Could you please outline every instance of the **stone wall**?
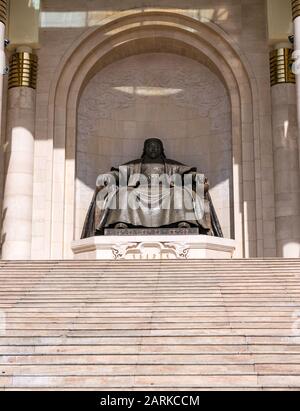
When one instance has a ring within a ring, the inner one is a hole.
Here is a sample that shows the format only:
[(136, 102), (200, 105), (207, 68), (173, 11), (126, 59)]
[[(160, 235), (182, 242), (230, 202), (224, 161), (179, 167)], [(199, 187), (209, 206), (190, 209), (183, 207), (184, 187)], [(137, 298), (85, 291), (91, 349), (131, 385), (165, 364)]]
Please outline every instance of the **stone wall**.
[(300, 202), (299, 169), (298, 132), (297, 120), (296, 89), (294, 84), (278, 84), (272, 87), (272, 110), (273, 132), (274, 169), (275, 183), (276, 228), (277, 250), (277, 257), (300, 257)]
[[(173, 33), (180, 33), (180, 24), (184, 22), (190, 25), (189, 32), (191, 36), (198, 31), (191, 21), (199, 22), (209, 27), (232, 46), (232, 53), (226, 57), (228, 63), (243, 77), (247, 76), (251, 85), (251, 101), (244, 99), (242, 108), (237, 106), (237, 100), (231, 102), (234, 114), (231, 122), (232, 132), (232, 146), (237, 151), (237, 144), (242, 144), (240, 157), (234, 154), (232, 158), (233, 174), (240, 177), (233, 184), (233, 192), (237, 197), (234, 201), (235, 219), (239, 218), (240, 223), (235, 223), (235, 235), (240, 224), (246, 220), (247, 224), (240, 228), (239, 239), (244, 238), (241, 248), (245, 247), (244, 255), (274, 256), (276, 252), (275, 236), (269, 235), (274, 226), (274, 191), (268, 51), (266, 28), (265, 2), (261, 0), (247, 2), (239, 0), (149, 1), (82, 1), (68, 1), (44, 0), (42, 4), (43, 10), (40, 38), (41, 47), (38, 52), (40, 61), (37, 101), (34, 190), (32, 258), (57, 258), (70, 256), (69, 239), (78, 236), (84, 205), (77, 202), (78, 208), (76, 234), (72, 218), (69, 223), (64, 201), (69, 201), (72, 208), (71, 197), (75, 196), (72, 186), (60, 184), (66, 178), (72, 180), (70, 169), (75, 159), (67, 156), (63, 145), (53, 143), (52, 132), (60, 134), (65, 126), (57, 107), (54, 118), (50, 113), (60, 65), (71, 48), (75, 46), (83, 34), (105, 26), (109, 21), (141, 12), (147, 13), (151, 7), (164, 14), (172, 28), (172, 15), (182, 15), (193, 19), (180, 22)], [(219, 170), (215, 173), (211, 168), (212, 160), (205, 165), (213, 186), (217, 187)], [(202, 169), (203, 157), (197, 159), (184, 154), (182, 161), (195, 163)], [(170, 157), (179, 158), (179, 148), (172, 149), (169, 136), (166, 144)], [(226, 173), (221, 177), (224, 181), (230, 177), (228, 159), (230, 144), (223, 160), (226, 164)], [(214, 75), (198, 63), (187, 63), (206, 74), (211, 80)], [(54, 238), (63, 225), (68, 233), (64, 241)], [(82, 183), (88, 187), (83, 201), (86, 205), (92, 177)], [(240, 83), (237, 98), (248, 86), (244, 83)], [(69, 67), (81, 68), (82, 62), (72, 61)], [(212, 57), (220, 44), (215, 43), (210, 46)], [(237, 117), (241, 116), (244, 129), (242, 134)], [(120, 156), (120, 160), (132, 157), (131, 153), (125, 153)], [(227, 207), (229, 203), (228, 184), (225, 197)], [(242, 57), (244, 68), (240, 68), (238, 61)], [(218, 195), (215, 189), (214, 196), (218, 204)], [(104, 130), (104, 123), (99, 126), (98, 130)], [(222, 150), (214, 155), (219, 159)], [(147, 15), (143, 16), (143, 25), (147, 20)], [(102, 75), (100, 71), (95, 77), (100, 79)], [(86, 94), (92, 85), (93, 80), (86, 89)], [(151, 36), (155, 35), (156, 30), (154, 26)], [(56, 168), (58, 163), (61, 167), (59, 173)], [(237, 191), (243, 192), (243, 196), (238, 196)], [(138, 134), (138, 138), (144, 138), (144, 134)], [(231, 231), (227, 223), (227, 234)], [(234, 86), (228, 86), (230, 93)], [(228, 141), (228, 133), (223, 140)], [(204, 40), (210, 43), (210, 37)], [(112, 31), (107, 36), (115, 35)], [(223, 206), (219, 202), (218, 209)], [(70, 117), (74, 114), (68, 111)], [(199, 146), (197, 153), (202, 150)]]

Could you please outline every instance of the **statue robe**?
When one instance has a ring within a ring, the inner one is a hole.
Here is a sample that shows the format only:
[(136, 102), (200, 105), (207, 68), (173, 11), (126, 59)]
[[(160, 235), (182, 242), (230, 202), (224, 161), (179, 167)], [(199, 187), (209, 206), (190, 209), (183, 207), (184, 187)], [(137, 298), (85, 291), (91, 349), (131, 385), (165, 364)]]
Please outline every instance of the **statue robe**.
[[(143, 163), (142, 159), (125, 164), (119, 168), (112, 168), (110, 175), (115, 179), (115, 184), (109, 184), (109, 190), (99, 197), (99, 189), (95, 191), (82, 232), (82, 238), (94, 236), (106, 227), (111, 227), (118, 223), (124, 223), (131, 227), (141, 227), (152, 228), (173, 226), (181, 222), (187, 222), (194, 226), (200, 227), (202, 233), (223, 237), (222, 231), (209, 194), (206, 193), (204, 201), (200, 201), (192, 187), (186, 188), (180, 185), (180, 190), (184, 190), (184, 200), (179, 207), (174, 208), (176, 193), (179, 188), (171, 182), (168, 190), (162, 190), (159, 186), (149, 188), (148, 184), (141, 184), (140, 176), (146, 174), (145, 171), (149, 171), (149, 175), (154, 174), (163, 174), (171, 179), (175, 174), (182, 177), (192, 174), (194, 183), (197, 178), (203, 185), (205, 179), (203, 174), (197, 174), (197, 169), (171, 160), (165, 160), (163, 165)], [(139, 207), (128, 207), (128, 199), (131, 195), (139, 201)]]

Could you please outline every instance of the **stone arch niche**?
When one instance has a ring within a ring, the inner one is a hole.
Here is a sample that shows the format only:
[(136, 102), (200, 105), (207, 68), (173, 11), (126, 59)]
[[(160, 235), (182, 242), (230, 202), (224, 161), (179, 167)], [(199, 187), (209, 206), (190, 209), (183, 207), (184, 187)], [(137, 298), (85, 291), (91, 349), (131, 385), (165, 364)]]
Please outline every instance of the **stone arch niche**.
[(122, 59), (146, 53), (170, 53), (189, 58), (203, 64), (218, 76), (227, 89), (231, 106), (232, 160), (232, 187), (233, 233), (237, 243), (237, 257), (250, 257), (263, 256), (265, 251), (262, 232), (263, 222), (263, 211), (260, 158), (253, 153), (259, 153), (260, 142), (257, 94), (253, 77), (246, 68), (247, 64), (239, 51), (219, 28), (209, 23), (199, 22), (187, 17), (170, 12), (164, 12), (160, 10), (126, 13), (107, 21), (102, 27), (89, 30), (82, 36), (62, 61), (53, 85), (49, 103), (49, 139), (53, 141), (53, 164), (52, 183), (49, 187), (50, 205), (48, 218), (47, 235), (50, 257), (54, 259), (65, 258), (73, 258), (70, 246), (75, 236), (75, 200), (77, 115), (78, 107), (83, 90), (96, 73), (113, 63)]
[[(141, 157), (144, 139), (157, 136), (162, 139), (168, 157), (195, 166), (209, 178), (214, 205), (220, 220), (225, 238), (234, 238), (232, 180), (232, 155), (231, 106), (229, 96), (225, 86), (216, 74), (203, 64), (179, 54), (158, 53), (144, 53), (125, 58), (109, 65), (94, 76), (83, 91), (78, 108), (76, 165), (75, 239), (79, 239), (87, 211), (95, 188), (95, 184), (98, 174), (108, 172), (112, 165), (116, 166)], [(171, 49), (165, 45), (166, 50)]]

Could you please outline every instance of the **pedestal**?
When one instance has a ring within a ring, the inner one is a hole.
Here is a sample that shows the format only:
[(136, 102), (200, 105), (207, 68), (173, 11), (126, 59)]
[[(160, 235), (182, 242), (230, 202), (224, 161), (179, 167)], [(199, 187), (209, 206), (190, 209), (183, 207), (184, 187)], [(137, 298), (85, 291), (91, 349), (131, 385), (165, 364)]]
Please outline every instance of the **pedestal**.
[(229, 259), (233, 258), (236, 247), (235, 241), (227, 239), (200, 235), (180, 236), (158, 235), (153, 236), (101, 236), (75, 241), (72, 244), (72, 250), (74, 255), (74, 259), (93, 260), (135, 260), (158, 259), (184, 259), (188, 260), (207, 259)]

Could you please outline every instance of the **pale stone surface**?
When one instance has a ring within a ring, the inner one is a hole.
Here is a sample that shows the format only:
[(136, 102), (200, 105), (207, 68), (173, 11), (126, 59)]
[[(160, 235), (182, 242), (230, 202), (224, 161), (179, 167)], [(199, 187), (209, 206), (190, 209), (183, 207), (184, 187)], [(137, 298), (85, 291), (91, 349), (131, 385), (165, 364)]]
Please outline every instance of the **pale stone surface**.
[[(298, 52), (300, 49), (300, 16), (299, 16), (294, 19), (294, 49)], [(298, 127), (299, 127), (300, 123), (300, 76), (298, 72), (296, 75), (296, 95), (297, 109), (297, 113)], [(300, 133), (299, 128), (298, 129), (298, 145), (300, 148)], [(296, 57), (298, 63), (299, 55), (296, 56)], [(300, 149), (299, 151), (299, 159), (300, 157)]]
[(141, 260), (172, 259), (194, 260), (207, 258), (218, 259), (233, 259), (236, 246), (235, 241), (226, 239), (199, 235), (178, 236), (162, 235), (155, 236), (129, 236), (125, 237), (115, 236), (101, 236), (75, 241), (71, 244), (75, 259), (108, 260)]
[(23, 87), (20, 87), (9, 90), (8, 101), (7, 133), (6, 152), (6, 174), (3, 207), (2, 250), (2, 259), (20, 259), (25, 260), (31, 258), (32, 222), (33, 177), (34, 151), (35, 109), (35, 90)]
[(0, 386), (2, 390), (108, 390), (166, 390), (166, 386), (173, 390), (250, 390), (299, 389), (300, 355), (299, 310), (294, 296), (300, 293), (299, 275), (300, 260), (267, 259), (243, 260), (216, 260), (86, 261), (1, 262), (0, 267), (1, 297), (0, 302), (0, 345), (1, 367)]
[(287, 257), (300, 257), (300, 177), (298, 147), (298, 137), (296, 99), (296, 87), (292, 84), (280, 84), (272, 87), (272, 112), (273, 134), (274, 173), (275, 181), (275, 206), (277, 253), (278, 256)]
[[(6, 112), (6, 100), (3, 96), (3, 92), (6, 88), (6, 84), (4, 76), (0, 74), (0, 114), (1, 112), (0, 119), (0, 209), (2, 212), (3, 206), (3, 185), (5, 176), (4, 157), (5, 130), (6, 128), (5, 116)], [(5, 38), (5, 28), (4, 24), (0, 21), (0, 69), (4, 69), (5, 65), (4, 40)], [(0, 220), (0, 230), (2, 230), (2, 217)]]

